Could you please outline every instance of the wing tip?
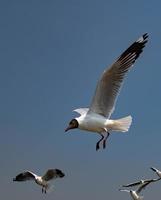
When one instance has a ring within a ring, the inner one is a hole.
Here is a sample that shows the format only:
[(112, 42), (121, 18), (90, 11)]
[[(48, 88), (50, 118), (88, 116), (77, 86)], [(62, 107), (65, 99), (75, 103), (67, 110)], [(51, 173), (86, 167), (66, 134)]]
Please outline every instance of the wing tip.
[(136, 42), (140, 43), (144, 43), (144, 44), (149, 40), (147, 40), (149, 36), (148, 33), (144, 33)]
[(150, 169), (154, 171), (155, 173), (156, 171), (156, 169), (154, 167), (150, 167)]
[(62, 170), (58, 169), (55, 169), (57, 174), (58, 174), (60, 178), (63, 178), (65, 175), (64, 171), (63, 173)]

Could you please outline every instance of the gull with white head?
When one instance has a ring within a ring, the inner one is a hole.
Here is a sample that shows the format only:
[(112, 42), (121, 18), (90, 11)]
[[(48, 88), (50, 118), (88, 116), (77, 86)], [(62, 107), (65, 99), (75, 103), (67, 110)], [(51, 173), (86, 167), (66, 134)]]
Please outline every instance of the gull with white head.
[(35, 181), (38, 185), (42, 186), (42, 193), (46, 193), (47, 191), (50, 187), (49, 181), (52, 181), (50, 180), (55, 179), (59, 177), (60, 178), (64, 177), (65, 175), (61, 170), (57, 169), (48, 169), (46, 173), (42, 176), (39, 176), (30, 171), (26, 171), (21, 173), (16, 176), (13, 180), (14, 181), (22, 182), (23, 181), (31, 180)]
[(132, 67), (136, 60), (142, 52), (144, 47), (147, 42), (148, 34), (144, 34), (127, 49), (120, 56), (111, 66), (104, 71), (97, 85), (96, 90), (89, 108), (81, 108), (74, 110), (76, 112), (80, 114), (80, 116), (70, 121), (69, 126), (64, 130), (67, 131), (70, 129), (79, 128), (79, 129), (88, 131), (95, 132), (101, 135), (101, 139), (97, 142), (96, 147), (97, 151), (100, 147), (100, 143), (102, 143), (104, 149), (106, 146), (106, 141), (111, 131), (127, 132), (130, 126), (132, 121), (132, 117), (130, 116), (115, 120), (110, 119), (112, 113), (113, 113), (118, 94), (123, 83), (124, 78), (128, 71)]

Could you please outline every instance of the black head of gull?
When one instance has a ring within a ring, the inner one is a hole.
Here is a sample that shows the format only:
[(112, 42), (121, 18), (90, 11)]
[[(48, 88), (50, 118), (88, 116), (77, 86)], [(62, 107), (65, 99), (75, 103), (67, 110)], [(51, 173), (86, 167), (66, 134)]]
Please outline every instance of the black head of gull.
[(69, 123), (68, 127), (65, 129), (65, 132), (69, 131), (67, 130), (78, 128), (79, 124), (77, 120), (76, 119), (72, 119)]

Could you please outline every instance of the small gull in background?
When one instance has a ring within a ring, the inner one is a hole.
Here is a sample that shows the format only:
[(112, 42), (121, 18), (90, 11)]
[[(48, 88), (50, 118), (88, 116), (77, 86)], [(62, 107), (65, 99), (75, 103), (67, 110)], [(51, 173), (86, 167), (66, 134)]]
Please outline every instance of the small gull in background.
[(123, 187), (131, 187), (135, 186), (140, 185), (138, 189), (136, 190), (118, 189), (120, 190), (118, 191), (121, 191), (130, 193), (131, 196), (133, 200), (142, 200), (143, 198), (143, 196), (139, 196), (139, 193), (144, 189), (145, 189), (146, 186), (153, 182), (155, 182), (161, 179), (150, 179), (148, 180), (143, 180), (133, 183), (131, 183), (127, 185), (123, 185)]
[(31, 180), (35, 181), (38, 185), (42, 186), (42, 193), (46, 193), (47, 191), (50, 187), (49, 181), (51, 180), (59, 177), (60, 178), (64, 177), (65, 175), (61, 170), (57, 169), (48, 169), (46, 173), (42, 176), (39, 176), (30, 171), (26, 171), (19, 174), (13, 179), (13, 181), (17, 181), (20, 182), (24, 181)]
[(122, 185), (122, 187), (135, 187), (133, 186), (143, 185), (147, 183), (149, 184), (149, 183), (158, 181), (159, 180), (161, 179), (159, 178), (157, 179), (148, 179), (142, 180), (135, 182), (125, 185)]

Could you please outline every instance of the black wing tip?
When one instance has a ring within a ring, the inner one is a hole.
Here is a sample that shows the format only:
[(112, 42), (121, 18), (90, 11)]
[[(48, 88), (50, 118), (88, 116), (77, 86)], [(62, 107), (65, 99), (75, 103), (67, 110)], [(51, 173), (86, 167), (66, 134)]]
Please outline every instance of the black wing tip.
[(13, 178), (14, 183), (15, 182), (19, 182), (24, 181), (19, 177), (15, 177), (17, 178)]
[(148, 33), (146, 33), (142, 35), (143, 39), (145, 40), (149, 37)]
[[(140, 55), (142, 53), (146, 43), (148, 42), (148, 33), (146, 33), (144, 34), (137, 40), (127, 49), (123, 52), (119, 58), (119, 60), (123, 60), (123, 62), (125, 62), (126, 63), (129, 59), (133, 65), (136, 60)], [(134, 57), (131, 55), (135, 55)]]
[(150, 168), (150, 169), (156, 172), (155, 168), (151, 167)]
[(66, 175), (59, 169), (55, 169), (57, 174), (58, 174), (60, 178), (62, 178)]
[(129, 187), (126, 185), (122, 185), (122, 187)]
[(148, 42), (148, 37), (149, 37), (148, 33), (146, 33), (142, 35), (136, 42), (137, 43), (144, 44)]

